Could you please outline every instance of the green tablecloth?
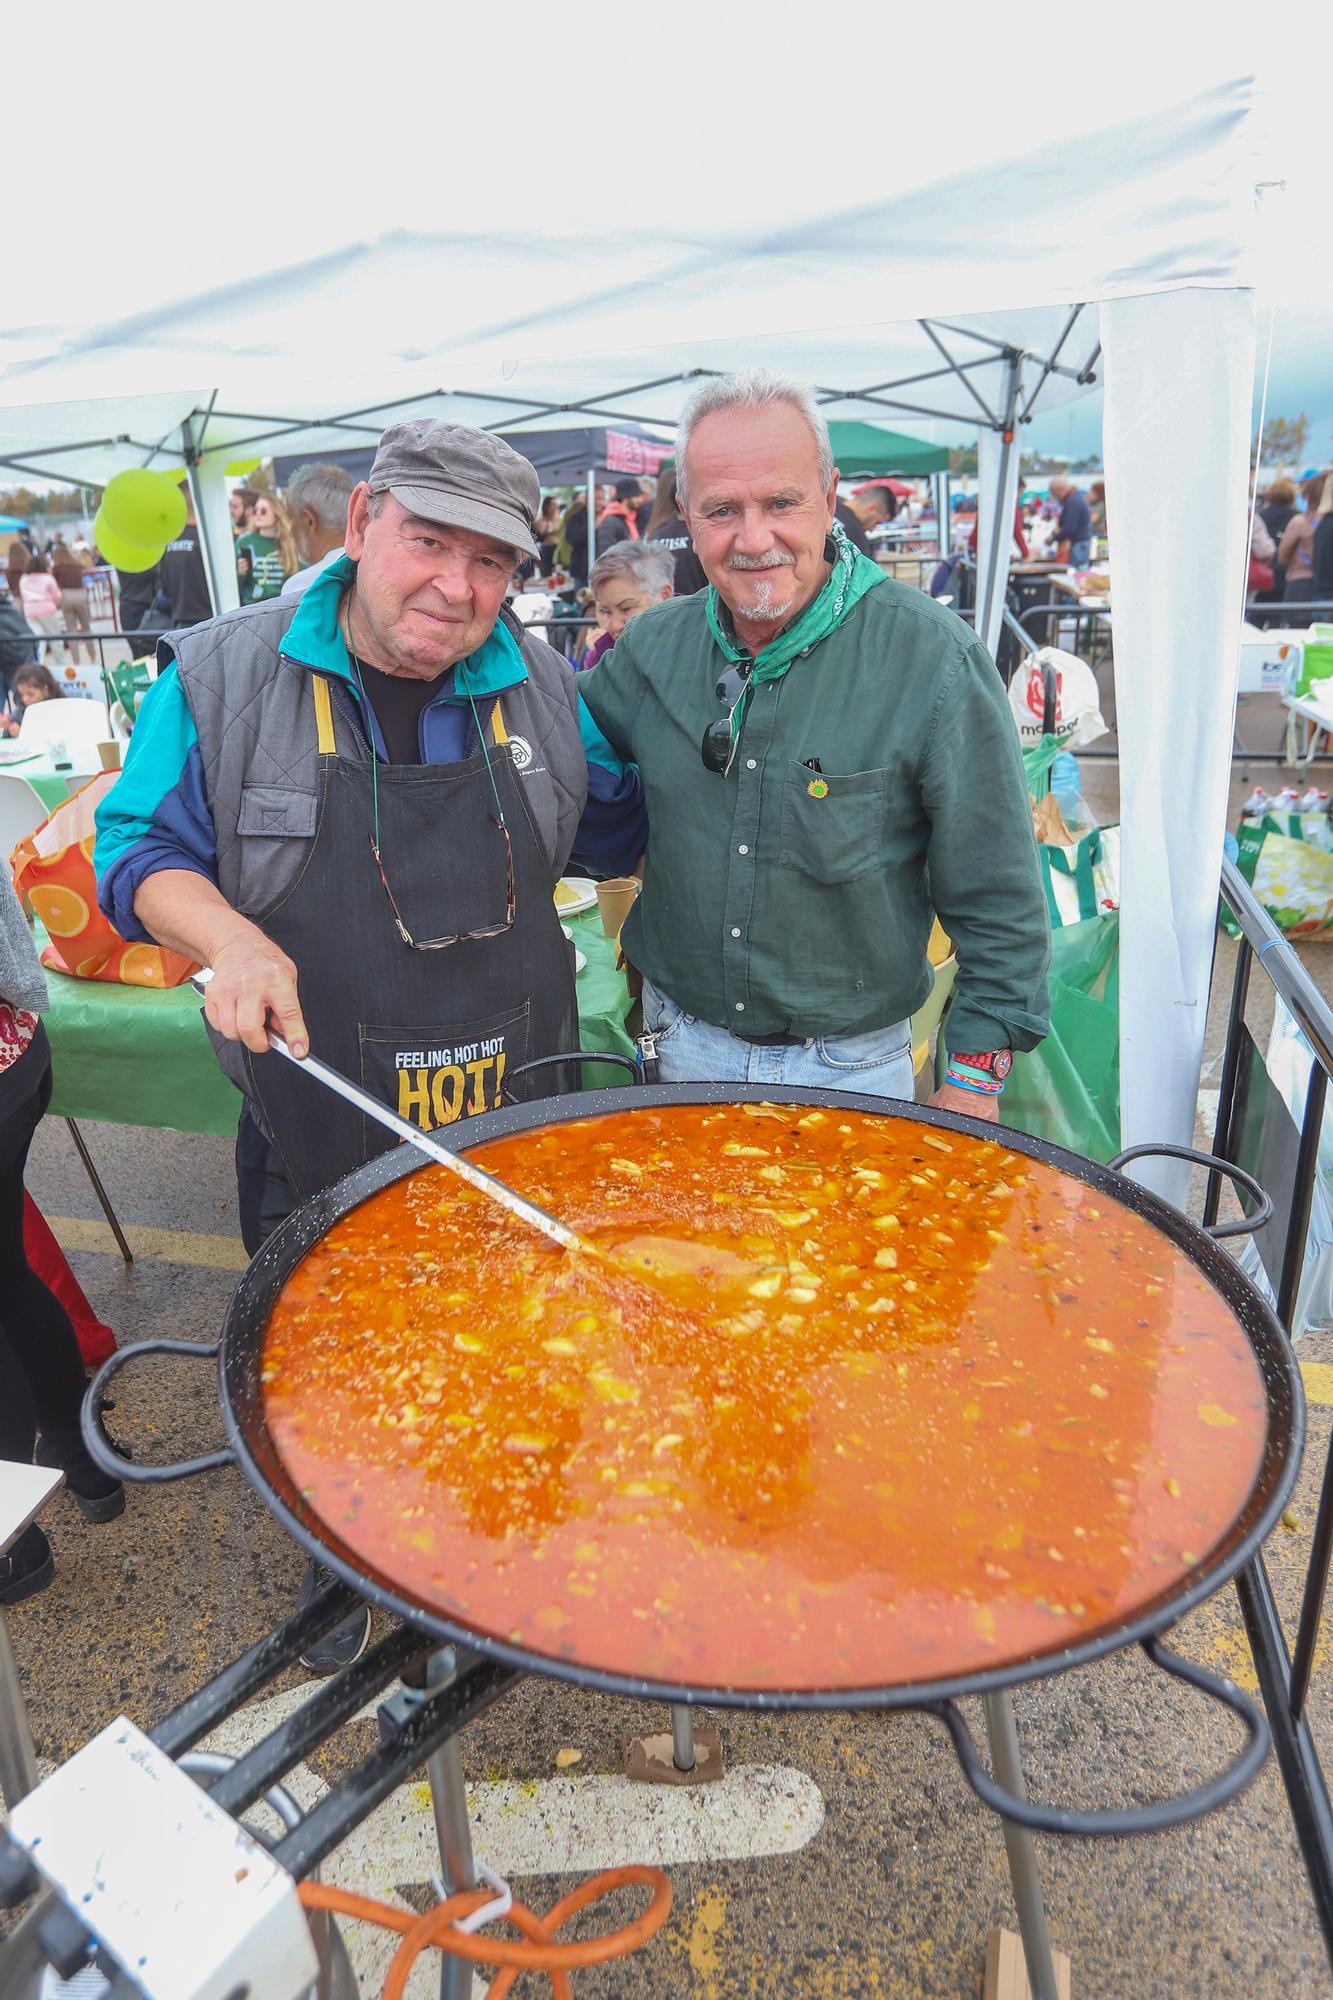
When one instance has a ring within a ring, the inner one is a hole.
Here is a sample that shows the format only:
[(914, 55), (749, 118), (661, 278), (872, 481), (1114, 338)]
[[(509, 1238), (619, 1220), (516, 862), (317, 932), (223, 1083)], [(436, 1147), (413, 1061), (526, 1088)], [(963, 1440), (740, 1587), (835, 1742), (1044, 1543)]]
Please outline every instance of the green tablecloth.
[(56, 771), (47, 758), (37, 758), (7, 763), (0, 768), (26, 780), (37, 793), (49, 814), (70, 797), (70, 786), (88, 782), (98, 772), (85, 770)]
[[(239, 1107), (238, 1093), (222, 1074), (203, 1028), (198, 999), (189, 985), (166, 992), (79, 980), (48, 972), (52, 1006), (45, 1019), (55, 1058), (52, 1115), (223, 1135), (235, 1132)], [(615, 942), (604, 938), (596, 910), (567, 922), (588, 962), (577, 982), (581, 1048), (632, 1055), (634, 1046), (624, 1024), (632, 1003), (622, 974), (615, 969)], [(628, 1082), (628, 1074), (612, 1064), (584, 1064), (584, 1088)]]

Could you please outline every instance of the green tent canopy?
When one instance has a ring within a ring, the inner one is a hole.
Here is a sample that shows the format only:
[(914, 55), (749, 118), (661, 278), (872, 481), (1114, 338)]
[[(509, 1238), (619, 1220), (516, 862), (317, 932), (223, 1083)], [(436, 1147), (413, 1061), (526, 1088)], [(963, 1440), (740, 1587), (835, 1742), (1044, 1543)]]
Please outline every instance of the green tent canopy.
[(949, 449), (872, 424), (858, 421), (831, 421), (828, 426), (835, 462), (845, 480), (897, 473), (911, 477), (949, 470)]

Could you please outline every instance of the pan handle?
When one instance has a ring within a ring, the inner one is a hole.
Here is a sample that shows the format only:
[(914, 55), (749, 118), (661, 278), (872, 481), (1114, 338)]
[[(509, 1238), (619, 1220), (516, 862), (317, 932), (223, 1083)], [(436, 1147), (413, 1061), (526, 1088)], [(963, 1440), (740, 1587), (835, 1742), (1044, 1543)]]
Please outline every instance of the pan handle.
[(534, 1059), (507, 1070), (505, 1083), (501, 1095), (509, 1104), (514, 1102), (509, 1092), (509, 1082), (536, 1070), (555, 1065), (582, 1062), (599, 1062), (612, 1064), (628, 1070), (633, 1077), (638, 1075), (639, 1065), (635, 1059), (619, 1052), (578, 1050)]
[(1174, 1157), (1205, 1168), (1238, 1182), (1256, 1199), (1258, 1206), (1254, 1214), (1236, 1222), (1208, 1226), (1204, 1232), (1215, 1240), (1252, 1234), (1272, 1219), (1275, 1210), (1271, 1198), (1253, 1176), (1235, 1164), (1212, 1153), (1164, 1142), (1150, 1142), (1134, 1146), (1120, 1153), (1107, 1164), (1112, 1171), (1121, 1171), (1127, 1163), (1139, 1157), (1155, 1155)]
[(103, 1427), (101, 1415), (104, 1393), (117, 1372), (130, 1361), (155, 1353), (178, 1354), (203, 1359), (216, 1359), (218, 1344), (200, 1343), (167, 1338), (154, 1338), (118, 1350), (101, 1367), (88, 1390), (81, 1409), (81, 1434), (86, 1449), (98, 1467), (116, 1480), (133, 1483), (166, 1483), (236, 1463), (234, 1454), (229, 1448), (172, 1464), (155, 1466), (127, 1462), (115, 1452)]
[(927, 1705), (927, 1711), (946, 1724), (967, 1781), (982, 1802), (1009, 1820), (1039, 1832), (1084, 1837), (1126, 1837), (1162, 1831), (1196, 1819), (1226, 1804), (1252, 1782), (1266, 1759), (1270, 1745), (1269, 1727), (1257, 1705), (1232, 1683), (1170, 1651), (1155, 1635), (1141, 1642), (1148, 1659), (1166, 1673), (1202, 1691), (1238, 1718), (1246, 1729), (1247, 1741), (1235, 1761), (1225, 1772), (1177, 1798), (1142, 1807), (1108, 1811), (1069, 1810), (1032, 1801), (1011, 1792), (995, 1780), (983, 1764), (961, 1712), (950, 1699)]

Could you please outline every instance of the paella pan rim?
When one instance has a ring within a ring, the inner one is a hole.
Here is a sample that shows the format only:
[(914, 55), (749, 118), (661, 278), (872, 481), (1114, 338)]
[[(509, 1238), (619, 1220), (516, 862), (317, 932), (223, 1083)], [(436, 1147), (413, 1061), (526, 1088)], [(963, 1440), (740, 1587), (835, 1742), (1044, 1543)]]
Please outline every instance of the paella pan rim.
[(1044, 1140), (940, 1109), (858, 1094), (790, 1087), (690, 1084), (633, 1086), (539, 1100), (480, 1115), (435, 1135), (456, 1151), (470, 1151), (488, 1141), (559, 1123), (670, 1106), (774, 1102), (892, 1117), (960, 1133), (1053, 1166), (1128, 1207), (1182, 1250), (1229, 1308), (1251, 1347), (1263, 1378), (1268, 1420), (1264, 1451), (1252, 1489), (1232, 1524), (1183, 1582), (1170, 1583), (1131, 1617), (1112, 1621), (1060, 1648), (937, 1679), (821, 1689), (679, 1684), (603, 1669), (501, 1639), (427, 1607), (363, 1564), (333, 1538), (295, 1492), (264, 1425), (258, 1362), (269, 1313), (287, 1276), (333, 1225), (376, 1192), (428, 1165), (405, 1148), (386, 1153), (306, 1202), (275, 1232), (243, 1274), (229, 1308), (219, 1348), (219, 1389), (228, 1436), (249, 1482), (292, 1538), (371, 1603), (441, 1638), (526, 1671), (621, 1696), (745, 1709), (833, 1711), (908, 1708), (1034, 1681), (1086, 1665), (1168, 1628), (1217, 1591), (1250, 1561), (1279, 1520), (1299, 1470), (1304, 1428), (1304, 1402), (1295, 1355), (1274, 1313), (1229, 1254), (1179, 1211), (1125, 1176)]

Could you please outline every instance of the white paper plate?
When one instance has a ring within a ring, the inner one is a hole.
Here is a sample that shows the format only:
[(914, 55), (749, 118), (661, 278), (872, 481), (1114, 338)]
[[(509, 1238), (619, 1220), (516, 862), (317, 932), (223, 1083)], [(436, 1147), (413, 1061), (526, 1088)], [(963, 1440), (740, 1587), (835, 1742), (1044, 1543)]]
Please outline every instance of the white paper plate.
[(575, 944), (574, 935), (568, 924), (562, 922), (560, 927), (565, 938), (575, 948), (576, 966), (576, 974), (582, 972), (588, 963), (586, 956)]
[(561, 879), (557, 886), (556, 906), (562, 919), (577, 915), (597, 905), (596, 885), (587, 879), (566, 877)]
[(563, 936), (575, 948), (576, 968), (576, 974), (582, 972), (588, 963), (586, 955), (580, 950), (575, 942), (574, 934), (569, 925), (562, 921), (560, 926)]

